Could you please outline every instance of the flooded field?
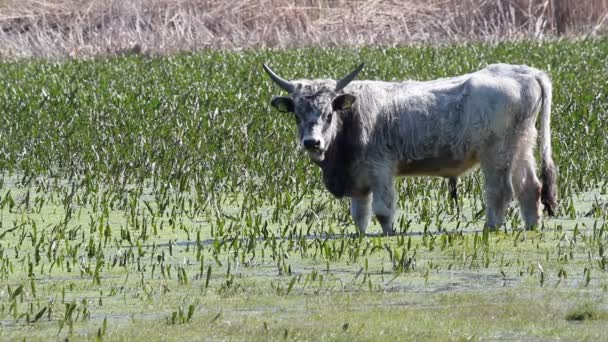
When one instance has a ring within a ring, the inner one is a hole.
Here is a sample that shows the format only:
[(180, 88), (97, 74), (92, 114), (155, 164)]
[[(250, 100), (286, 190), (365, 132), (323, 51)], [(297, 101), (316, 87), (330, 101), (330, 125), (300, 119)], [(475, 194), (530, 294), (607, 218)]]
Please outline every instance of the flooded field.
[[(608, 137), (608, 81), (605, 61), (608, 56), (608, 40), (578, 42), (474, 44), (458, 46), (378, 49), (300, 49), (279, 51), (203, 52), (158, 58), (127, 57), (81, 61), (31, 61), (0, 62), (0, 339), (109, 339), (366, 340), (379, 338), (453, 340), (596, 340), (604, 338), (608, 314), (608, 223)], [(515, 202), (509, 209), (505, 226), (495, 233), (484, 230), (483, 176), (476, 171), (460, 180), (458, 204), (450, 200), (446, 181), (437, 177), (399, 179), (396, 236), (383, 237), (378, 222), (371, 223), (367, 236), (359, 236), (351, 220), (347, 201), (333, 198), (324, 190), (318, 171), (297, 148), (293, 118), (270, 109), (269, 101), (276, 90), (260, 68), (267, 60), (285, 77), (336, 77), (361, 60), (367, 63), (361, 79), (429, 79), (467, 72), (495, 62), (524, 63), (549, 71), (555, 85), (552, 128), (560, 201), (556, 217), (547, 218), (536, 231), (525, 231)]]

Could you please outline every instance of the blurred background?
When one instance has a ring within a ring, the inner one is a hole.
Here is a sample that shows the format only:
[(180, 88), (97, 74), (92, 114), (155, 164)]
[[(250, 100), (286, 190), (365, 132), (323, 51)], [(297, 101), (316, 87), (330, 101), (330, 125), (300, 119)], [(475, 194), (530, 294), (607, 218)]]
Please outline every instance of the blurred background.
[(550, 39), (558, 37), (584, 38), (605, 32), (608, 13), (608, 0), (392, 0), (356, 1), (334, 0), (262, 0), (224, 1), (168, 0), (0, 0), (0, 57), (83, 57), (101, 55), (119, 55), (135, 53), (160, 54), (211, 47), (232, 49), (256, 47), (392, 45), (420, 42), (433, 43), (479, 40)]

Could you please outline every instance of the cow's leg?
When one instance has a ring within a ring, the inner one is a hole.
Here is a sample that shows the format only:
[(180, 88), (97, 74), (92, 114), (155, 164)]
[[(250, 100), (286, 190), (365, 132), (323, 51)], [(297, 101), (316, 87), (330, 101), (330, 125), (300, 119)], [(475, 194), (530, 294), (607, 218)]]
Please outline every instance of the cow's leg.
[(511, 201), (513, 196), (513, 192), (511, 183), (510, 170), (509, 168), (484, 168), (483, 170), (485, 181), (486, 216), (487, 217), (486, 226), (492, 230), (498, 229), (504, 222), (504, 218), (508, 205)]
[(540, 223), (542, 217), (541, 194), (541, 184), (535, 172), (535, 162), (533, 150), (533, 144), (527, 144), (520, 152), (514, 164), (512, 174), (512, 182), (515, 193), (519, 203), (522, 217), (524, 221), (526, 230), (532, 229)]
[(460, 214), (460, 208), (458, 202), (458, 195), (457, 184), (458, 178), (456, 177), (449, 177), (449, 182), (448, 180), (449, 187), (450, 197), (452, 201), (458, 215)]
[(486, 217), (486, 226), (492, 230), (498, 229), (504, 222), (504, 218), (507, 208), (513, 197), (513, 190), (511, 180), (511, 175), (512, 165), (517, 150), (514, 146), (503, 141), (496, 141), (493, 146), (487, 149), (481, 159), (481, 168), (484, 175), (485, 185)]
[(384, 234), (387, 235), (394, 235), (393, 227), (393, 223), (395, 212), (396, 203), (394, 186), (393, 181), (393, 177), (388, 171), (385, 175), (374, 177), (374, 183), (372, 186), (373, 197), (372, 204), (372, 208), (373, 212), (380, 223)]
[(368, 225), (371, 217), (372, 198), (372, 194), (370, 192), (368, 195), (359, 197), (352, 197), (350, 211), (354, 222), (360, 234), (365, 234)]
[(528, 160), (518, 160), (513, 171), (513, 184), (516, 196), (520, 205), (521, 214), (525, 223), (525, 229), (528, 230), (532, 229), (539, 224), (542, 216), (541, 201), (540, 202), (541, 192), (541, 184), (536, 175), (533, 164)]
[(448, 181), (449, 185), (450, 198), (457, 204), (458, 200), (458, 193), (457, 186), (458, 178), (456, 177), (449, 177)]

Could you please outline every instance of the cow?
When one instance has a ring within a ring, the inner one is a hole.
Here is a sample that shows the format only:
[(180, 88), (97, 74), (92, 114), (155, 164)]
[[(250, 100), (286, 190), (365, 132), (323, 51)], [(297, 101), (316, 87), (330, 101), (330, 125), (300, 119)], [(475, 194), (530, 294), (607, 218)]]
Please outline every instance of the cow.
[[(450, 188), (455, 197), (456, 178), (479, 166), (483, 174), (486, 217), (485, 227), (496, 231), (504, 222), (505, 212), (513, 197), (517, 198), (526, 230), (538, 226), (542, 218), (542, 206), (553, 217), (557, 199), (556, 184), (557, 172), (552, 157), (550, 119), (552, 84), (548, 75), (541, 70), (524, 65), (494, 64), (472, 73), (429, 81), (408, 80), (400, 82), (355, 79), (363, 68), (363, 63), (341, 79), (317, 79), (285, 80), (263, 63), (263, 68), (275, 84), (287, 92), (289, 96), (275, 96), (270, 104), (281, 112), (292, 113), (297, 123), (300, 143), (312, 161), (320, 167), (325, 188), (337, 198), (349, 197), (352, 218), (360, 233), (365, 234), (373, 212), (386, 235), (394, 234), (393, 225), (396, 204), (394, 182), (395, 176), (438, 176), (450, 179)], [(537, 177), (534, 153), (537, 135), (535, 124), (540, 112), (541, 180)]]

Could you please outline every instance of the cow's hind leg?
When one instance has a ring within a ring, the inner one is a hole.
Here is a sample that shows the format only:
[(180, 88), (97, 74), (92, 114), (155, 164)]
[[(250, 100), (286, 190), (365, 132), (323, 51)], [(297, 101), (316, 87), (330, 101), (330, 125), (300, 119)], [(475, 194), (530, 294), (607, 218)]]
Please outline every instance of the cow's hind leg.
[(509, 204), (513, 198), (513, 189), (511, 181), (511, 168), (514, 157), (515, 148), (506, 148), (505, 144), (497, 144), (501, 149), (490, 149), (481, 161), (481, 168), (484, 175), (485, 183), (486, 216), (487, 218), (486, 224), (487, 228), (494, 230), (498, 229), (504, 222), (505, 213)]
[(500, 227), (504, 222), (504, 218), (507, 208), (513, 197), (513, 191), (511, 183), (510, 170), (507, 168), (496, 168), (491, 170), (485, 169), (483, 170), (485, 178), (486, 217), (487, 217), (486, 225), (489, 229), (494, 230)]
[(449, 177), (448, 181), (449, 185), (450, 198), (456, 203), (458, 202), (458, 193), (457, 186), (458, 178), (454, 177)]
[(372, 194), (367, 194), (369, 195), (358, 197), (352, 197), (350, 211), (354, 222), (360, 234), (365, 234), (368, 225), (371, 218)]
[[(541, 184), (535, 172), (536, 165), (533, 153), (533, 141), (530, 143), (522, 144), (522, 147), (513, 166), (512, 181), (516, 196), (520, 205), (520, 211), (525, 224), (525, 229), (529, 230), (539, 225), (542, 217), (541, 194)], [(534, 139), (535, 135), (533, 131), (530, 139)]]
[(457, 186), (458, 178), (456, 177), (449, 177), (448, 182), (449, 191), (450, 195), (450, 199), (452, 200), (453, 205), (456, 209), (457, 213), (460, 214), (460, 208), (458, 204), (458, 193)]

